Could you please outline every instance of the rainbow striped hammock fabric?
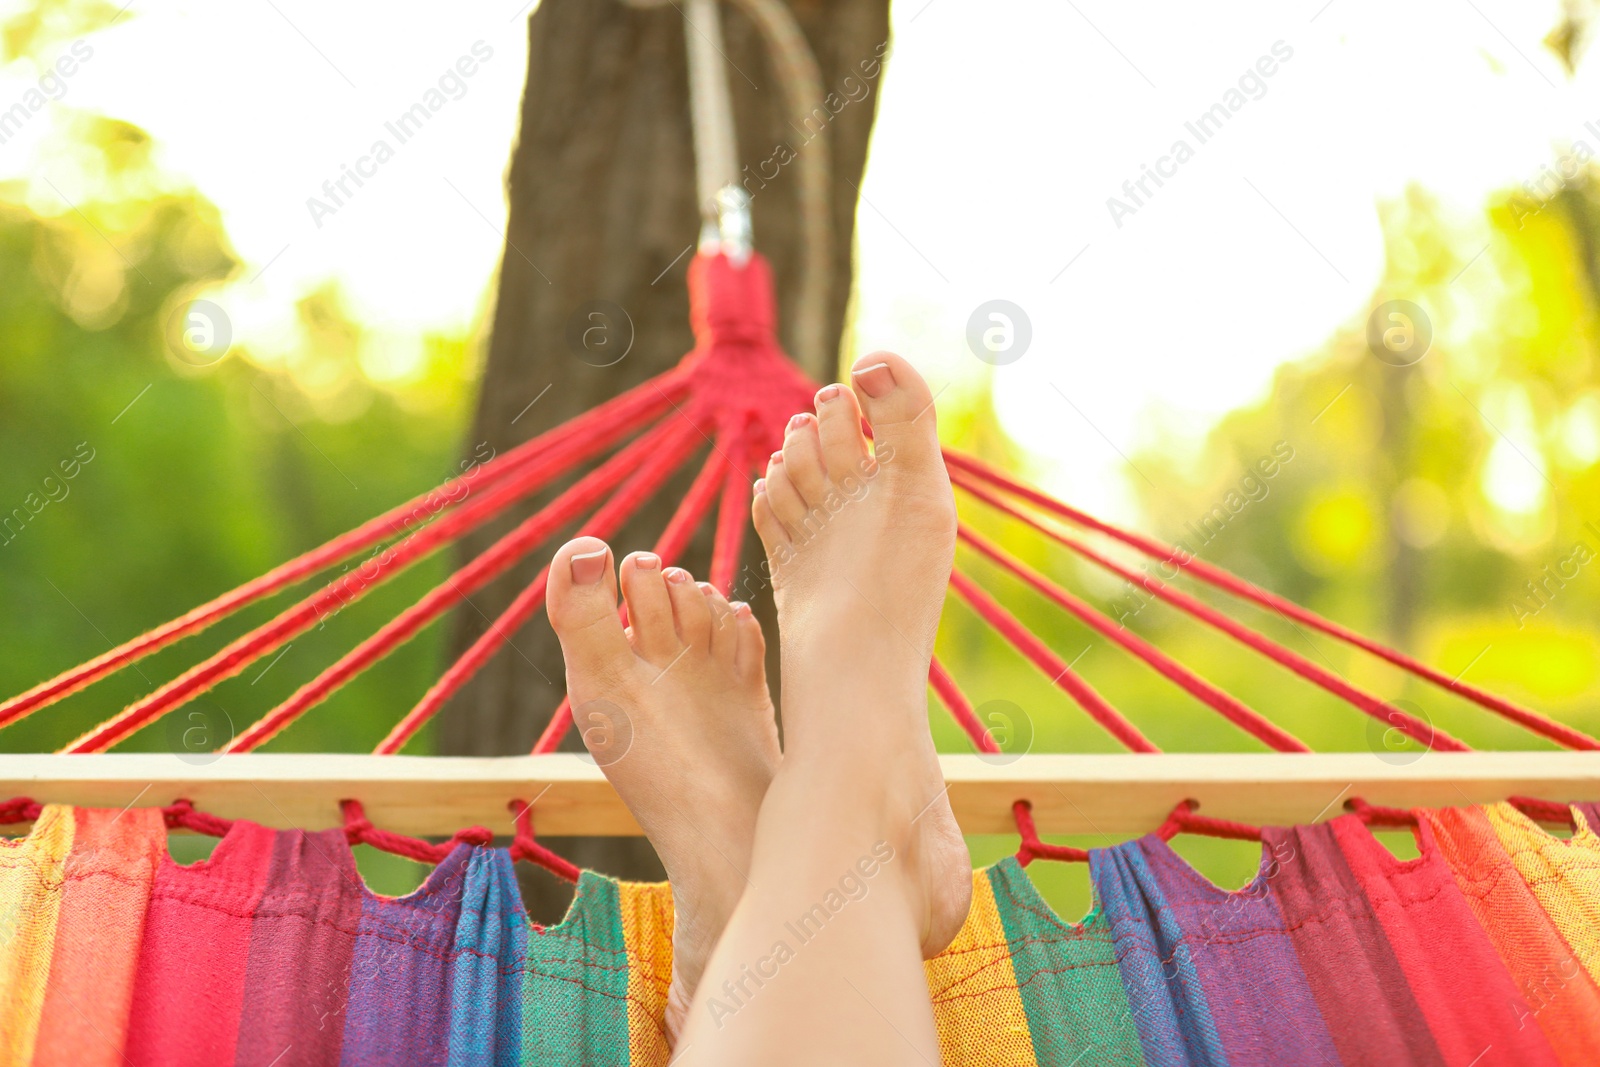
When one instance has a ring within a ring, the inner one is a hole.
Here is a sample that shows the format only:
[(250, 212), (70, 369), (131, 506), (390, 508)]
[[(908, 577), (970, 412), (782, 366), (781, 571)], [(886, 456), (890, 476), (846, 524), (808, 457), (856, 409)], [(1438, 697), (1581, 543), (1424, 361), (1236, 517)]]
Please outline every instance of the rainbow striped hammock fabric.
[[(671, 968), (671, 899), (667, 885), (622, 883), (585, 871), (566, 919), (552, 928), (528, 923), (507, 851), (461, 844), (409, 896), (379, 897), (363, 885), (342, 831), (276, 831), (237, 821), (208, 860), (182, 867), (169, 859), (160, 810), (105, 811), (48, 805), (27, 837), (0, 842), (0, 1067), (403, 1065), (659, 1065), (668, 1061), (661, 1016)], [(1313, 826), (1265, 830), (1260, 874), (1239, 892), (1216, 888), (1153, 835), (1090, 854), (1096, 907), (1077, 925), (1057, 918), (1013, 859), (974, 873), (973, 911), (955, 943), (925, 967), (946, 1064), (1095, 1065), (1590, 1065), (1600, 1061), (1600, 843), (1593, 830), (1600, 808), (1580, 806), (1571, 840), (1552, 837), (1510, 805), (1420, 811), (1419, 858), (1399, 862), (1351, 815)], [(712, 994), (719, 1017), (728, 1017), (778, 975), (754, 973)], [(826, 936), (827, 906), (792, 926), (797, 942)]]

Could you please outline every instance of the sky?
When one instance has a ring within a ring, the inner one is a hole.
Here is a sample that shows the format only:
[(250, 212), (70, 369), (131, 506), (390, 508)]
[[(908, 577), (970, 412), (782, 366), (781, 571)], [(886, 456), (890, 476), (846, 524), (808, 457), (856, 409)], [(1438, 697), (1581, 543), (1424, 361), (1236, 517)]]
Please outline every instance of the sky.
[[(1198, 438), (1226, 411), (1263, 396), (1275, 367), (1313, 352), (1334, 330), (1364, 321), (1383, 263), (1378, 207), (1416, 182), (1459, 212), (1464, 260), (1489, 241), (1482, 210), (1489, 193), (1530, 181), (1579, 138), (1600, 148), (1600, 101), (1590, 69), (1571, 79), (1540, 41), (1559, 20), (1559, 0), (1307, 0), (1221, 4), (895, 0), (892, 56), (877, 86), (879, 110), (859, 214), (855, 351), (888, 348), (907, 353), (952, 400), (990, 375), (1004, 429), (1033, 454), (1037, 474), (1068, 500), (1124, 518), (1131, 512), (1125, 457), (1155, 439)], [(427, 331), (461, 331), (482, 318), (507, 216), (503, 182), (525, 74), (527, 5), (390, 3), (381, 10), (289, 0), (138, 0), (112, 28), (94, 34), (59, 103), (132, 121), (155, 136), (159, 163), (213, 200), (246, 268), (221, 296), (240, 341), (263, 352), (291, 344), (295, 300), (332, 278), (376, 334), (371, 357), (379, 371), (403, 375)], [(28, 176), (35, 209), (62, 213), (84, 190), (46, 153), (49, 125), (35, 121), (0, 148), (0, 179)], [(1002, 366), (978, 359), (967, 339), (973, 314), (996, 299), (1021, 310), (1030, 342)], [(385, 128), (445, 78), (446, 105), (403, 145)], [(362, 160), (379, 137), (398, 147), (336, 205), (322, 187)], [(26, 60), (0, 70), (0, 109), (19, 99), (39, 75)], [(1191, 127), (1215, 104), (1238, 105), (1202, 139)]]

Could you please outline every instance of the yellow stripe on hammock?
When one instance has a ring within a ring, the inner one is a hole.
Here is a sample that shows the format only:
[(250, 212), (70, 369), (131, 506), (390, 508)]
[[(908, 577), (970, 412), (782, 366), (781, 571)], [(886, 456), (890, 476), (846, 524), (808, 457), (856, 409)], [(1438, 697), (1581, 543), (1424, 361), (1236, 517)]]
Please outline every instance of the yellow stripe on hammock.
[(674, 916), (670, 886), (666, 883), (619, 882), (618, 889), (624, 941), (629, 968), (627, 1011), (629, 1038), (629, 1064), (633, 1067), (655, 1067), (668, 1063), (669, 1049), (662, 1021), (671, 980), (673, 959), (672, 940)]
[(1600, 839), (1579, 811), (1574, 810), (1575, 830), (1569, 841), (1553, 837), (1509, 803), (1502, 802), (1481, 808), (1517, 869), (1561, 935), (1591, 977), (1600, 983)]
[(1006, 933), (999, 913), (987, 869), (973, 872), (973, 897), (968, 917), (954, 941), (940, 955), (924, 963), (944, 1064), (966, 1067), (1038, 1067), (1026, 1012), (1018, 987)]
[(65, 862), (74, 840), (75, 819), (71, 806), (46, 805), (29, 836), (16, 841), (0, 841), (0, 1067), (28, 1067), (32, 1059), (50, 971), (64, 882)]

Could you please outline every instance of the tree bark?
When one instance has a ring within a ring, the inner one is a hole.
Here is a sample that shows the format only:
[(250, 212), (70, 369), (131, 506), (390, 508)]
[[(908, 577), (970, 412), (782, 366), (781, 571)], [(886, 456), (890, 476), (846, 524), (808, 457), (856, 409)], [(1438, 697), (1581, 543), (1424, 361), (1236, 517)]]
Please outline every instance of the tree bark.
[[(529, 65), (520, 126), (508, 177), (509, 219), (481, 393), (466, 453), (488, 445), (500, 453), (675, 364), (692, 346), (684, 281), (700, 221), (695, 198), (684, 33), (690, 32), (678, 7), (630, 8), (614, 0), (544, 0), (529, 20)], [(724, 6), (725, 45), (741, 163), (747, 166), (757, 248), (772, 261), (779, 286), (780, 337), (785, 335), (801, 255), (793, 176), (773, 163), (779, 145), (799, 154), (814, 135), (830, 142), (834, 251), (825, 336), (840, 338), (851, 285), (854, 218), (881, 73), (864, 79), (860, 64), (879, 61), (888, 37), (887, 0), (795, 0), (794, 11), (818, 59), (827, 92), (839, 93), (817, 130), (795, 130), (786, 120), (782, 93), (755, 27), (734, 7)], [(558, 645), (541, 613), (442, 711), (436, 746), (444, 754), (499, 755), (528, 752), (565, 692)], [(548, 843), (581, 865), (626, 878), (661, 878), (661, 867), (643, 839), (553, 839)], [(558, 537), (455, 613), (452, 653), (476, 639), (548, 560)], [(568, 325), (598, 299), (621, 306), (628, 320), (606, 321), (607, 344), (627, 348), (626, 358), (602, 368), (567, 345)], [(692, 472), (685, 472), (613, 540), (620, 553), (652, 545)], [(570, 889), (538, 872), (525, 876), (525, 896), (535, 921), (556, 922), (570, 899)], [(546, 494), (462, 542), (457, 562), (469, 560), (550, 496)], [(703, 573), (710, 540), (692, 545), (684, 564)], [(770, 603), (753, 604), (772, 632)], [(831, 379), (836, 367), (807, 367), (813, 375)], [(869, 91), (840, 89), (851, 75)]]

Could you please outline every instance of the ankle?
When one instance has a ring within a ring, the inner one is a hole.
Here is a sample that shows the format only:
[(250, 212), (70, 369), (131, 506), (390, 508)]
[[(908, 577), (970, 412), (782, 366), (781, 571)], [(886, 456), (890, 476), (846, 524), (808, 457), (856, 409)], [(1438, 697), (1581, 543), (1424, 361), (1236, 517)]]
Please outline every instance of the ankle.
[[(763, 818), (787, 825), (803, 825), (815, 828), (805, 839), (826, 839), (852, 855), (883, 841), (898, 853), (911, 846), (919, 813), (934, 796), (921, 797), (927, 787), (920, 754), (896, 750), (865, 756), (861, 749), (831, 750), (818, 746), (794, 745), (785, 760), (763, 806)], [(802, 841), (790, 841), (787, 847), (805, 847)]]
[[(915, 656), (897, 636), (894, 645), (862, 641), (849, 648), (846, 641), (830, 652), (784, 658), (784, 699), (786, 722), (797, 726), (815, 721), (828, 723), (826, 733), (834, 747), (856, 749), (869, 758), (877, 755), (875, 736), (880, 727), (891, 730), (895, 738), (904, 739), (909, 716), (914, 727), (927, 719), (928, 658)], [(841, 745), (836, 722), (841, 716), (851, 722), (848, 745)], [(871, 669), (850, 669), (857, 663), (871, 664)], [(815, 664), (830, 665), (819, 670)]]

